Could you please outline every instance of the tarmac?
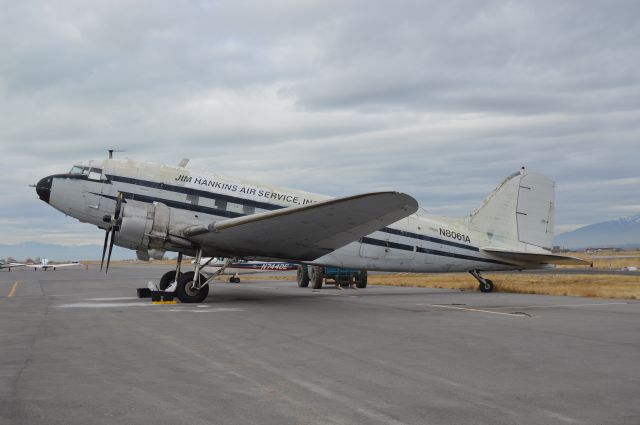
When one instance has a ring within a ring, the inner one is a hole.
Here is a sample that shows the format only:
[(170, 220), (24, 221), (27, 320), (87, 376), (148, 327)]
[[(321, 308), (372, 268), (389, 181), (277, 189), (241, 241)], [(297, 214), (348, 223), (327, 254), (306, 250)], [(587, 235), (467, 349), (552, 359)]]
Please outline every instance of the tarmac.
[(0, 424), (546, 424), (640, 424), (640, 301), (471, 292), (422, 288), (372, 287), (364, 289), (298, 288), (294, 282), (260, 281), (215, 284), (206, 302), (198, 305), (157, 305), (135, 298), (135, 289), (161, 276), (168, 266), (113, 266), (108, 275), (95, 270), (69, 269), (44, 272), (27, 270), (0, 273)]

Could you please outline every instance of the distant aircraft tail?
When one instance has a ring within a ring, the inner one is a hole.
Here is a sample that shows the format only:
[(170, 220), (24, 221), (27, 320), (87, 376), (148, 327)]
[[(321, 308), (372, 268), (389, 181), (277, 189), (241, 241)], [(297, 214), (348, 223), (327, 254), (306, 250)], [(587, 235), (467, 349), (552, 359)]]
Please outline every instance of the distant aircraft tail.
[(541, 174), (525, 172), (524, 168), (519, 172), (515, 173), (508, 177), (486, 198), (481, 206), (470, 215), (470, 228), (487, 234), (492, 244), (526, 248), (526, 244), (550, 250), (553, 245), (554, 229), (555, 183)]

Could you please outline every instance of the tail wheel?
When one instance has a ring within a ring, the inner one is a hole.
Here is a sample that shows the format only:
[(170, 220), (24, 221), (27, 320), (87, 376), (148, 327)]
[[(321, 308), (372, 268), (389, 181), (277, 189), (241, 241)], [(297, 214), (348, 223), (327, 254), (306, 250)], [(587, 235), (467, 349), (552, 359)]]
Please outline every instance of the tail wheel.
[(160, 280), (159, 285), (159, 289), (163, 291), (172, 283), (176, 280), (176, 272), (175, 270), (171, 270), (163, 275)]
[(493, 291), (494, 287), (494, 286), (493, 282), (489, 279), (485, 279), (483, 283), (482, 281), (479, 286), (480, 291), (484, 293), (488, 293)]
[[(203, 285), (200, 289), (196, 289), (194, 285), (195, 284), (194, 279), (195, 273), (192, 271), (180, 275), (177, 281), (176, 296), (183, 303), (199, 303), (205, 300), (209, 292), (209, 285)], [(200, 274), (200, 282), (204, 282), (205, 278)]]
[(308, 287), (310, 279), (308, 273), (308, 269), (306, 265), (299, 265), (297, 271), (297, 281), (298, 287)]
[(358, 288), (366, 288), (367, 286), (367, 272), (366, 270), (362, 270), (358, 275), (355, 280), (356, 286)]
[(311, 272), (310, 278), (313, 290), (314, 289), (321, 289), (323, 285), (324, 277), (324, 268), (320, 266), (313, 266)]

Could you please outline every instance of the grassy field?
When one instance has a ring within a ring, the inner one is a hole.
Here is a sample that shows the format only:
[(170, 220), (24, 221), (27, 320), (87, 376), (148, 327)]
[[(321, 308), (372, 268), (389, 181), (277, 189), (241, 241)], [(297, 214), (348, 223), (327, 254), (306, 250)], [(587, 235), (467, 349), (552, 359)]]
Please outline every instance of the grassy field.
[[(576, 257), (593, 262), (593, 268), (606, 269), (616, 270), (624, 267), (635, 266), (640, 268), (640, 251), (631, 251), (609, 252), (605, 252), (589, 253), (585, 252), (567, 253), (560, 254)], [(584, 268), (584, 266), (558, 266), (561, 268)], [(617, 258), (610, 258), (612, 257), (619, 257)]]
[[(592, 275), (576, 275), (522, 274), (518, 273), (502, 274), (484, 274), (483, 277), (491, 279), (494, 283), (496, 292), (573, 296), (609, 298), (640, 299), (640, 276)], [(454, 274), (405, 274), (373, 275), (369, 276), (369, 283), (375, 285), (426, 287), (468, 290), (477, 290), (478, 282), (468, 274), (456, 273)]]
[[(640, 299), (640, 276), (598, 275), (561, 275), (539, 274), (501, 273), (499, 274), (482, 274), (486, 278), (491, 279), (494, 283), (494, 291), (501, 292), (548, 295), (593, 297), (604, 298)], [(368, 279), (369, 285), (377, 285), (411, 287), (423, 287), (478, 291), (478, 282), (467, 273), (433, 274), (416, 274), (410, 273), (388, 274), (376, 274), (370, 273)], [(269, 276), (268, 280), (296, 281), (295, 274), (278, 276)], [(265, 276), (255, 275), (242, 276), (242, 280), (263, 280)]]

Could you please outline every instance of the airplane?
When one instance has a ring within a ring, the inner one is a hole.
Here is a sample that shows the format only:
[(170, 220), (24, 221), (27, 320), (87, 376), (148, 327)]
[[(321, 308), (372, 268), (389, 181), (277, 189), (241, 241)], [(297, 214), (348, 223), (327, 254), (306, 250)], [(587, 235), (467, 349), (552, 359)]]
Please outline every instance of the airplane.
[[(298, 269), (298, 264), (283, 262), (270, 262), (260, 261), (239, 260), (229, 263), (226, 268), (217, 275), (230, 275), (229, 282), (234, 283), (240, 283), (241, 280), (239, 275), (248, 274), (253, 274), (278, 271), (292, 271)], [(200, 261), (201, 264), (208, 264), (200, 269), (202, 273), (211, 274), (217, 272), (225, 265), (225, 257), (211, 258), (202, 257)], [(195, 264), (194, 260), (190, 263)]]
[(26, 266), (24, 265), (26, 264), (11, 262), (7, 262), (3, 259), (0, 259), (0, 270), (7, 269), (9, 270), (7, 271), (11, 271), (11, 268), (22, 267)]
[(82, 264), (78, 262), (64, 263), (65, 264), (51, 263), (49, 259), (43, 258), (39, 264), (33, 263), (29, 263), (23, 264), (23, 266), (33, 268), (35, 272), (37, 269), (41, 269), (45, 271), (49, 269), (55, 270), (59, 268), (74, 266), (78, 266)]
[[(483, 278), (481, 273), (487, 271), (535, 269), (556, 264), (590, 264), (586, 261), (552, 253), (554, 230), (555, 184), (548, 177), (522, 169), (507, 177), (484, 201), (480, 207), (466, 217), (452, 218), (418, 214), (418, 202), (408, 194), (392, 191), (378, 191), (337, 198), (194, 170), (187, 170), (188, 158), (174, 166), (124, 159), (114, 159), (111, 150), (107, 159), (78, 162), (68, 172), (43, 177), (35, 186), (39, 198), (60, 212), (105, 230), (101, 269), (105, 262), (107, 273), (114, 244), (141, 252), (156, 249), (178, 252), (176, 267), (162, 275), (160, 290), (176, 281), (176, 297), (183, 303), (200, 303), (209, 295), (209, 282), (236, 259), (273, 260), (299, 263), (298, 286), (321, 286), (323, 266), (368, 270), (434, 273), (467, 271), (476, 279), (482, 292), (491, 292), (494, 286), (491, 280)], [(208, 264), (200, 261), (204, 256), (228, 258), (219, 271), (204, 279), (199, 271)], [(182, 254), (197, 258), (192, 271), (182, 273)]]

